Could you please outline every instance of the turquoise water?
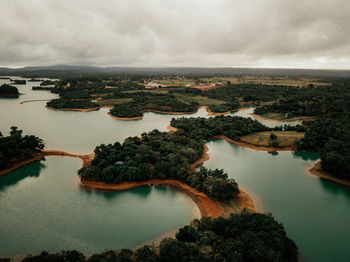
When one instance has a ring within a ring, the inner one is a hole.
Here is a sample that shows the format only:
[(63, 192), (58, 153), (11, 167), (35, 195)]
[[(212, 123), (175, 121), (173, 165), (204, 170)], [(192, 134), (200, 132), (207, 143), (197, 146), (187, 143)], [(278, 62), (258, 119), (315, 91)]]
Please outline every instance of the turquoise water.
[[(172, 229), (188, 223), (194, 214), (198, 214), (198, 210), (190, 199), (183, 194), (163, 187), (151, 188), (145, 187), (119, 193), (89, 191), (80, 187), (76, 173), (81, 165), (80, 160), (60, 157), (48, 157), (46, 161), (37, 162), (17, 170), (6, 176), (0, 178), (0, 254), (37, 253), (43, 250), (56, 251), (63, 249), (77, 249), (86, 253), (94, 253), (108, 248), (133, 247)], [(305, 261), (349, 261), (350, 228), (347, 223), (350, 216), (350, 192), (348, 188), (308, 175), (308, 171), (314, 163), (318, 156), (311, 153), (294, 154), (290, 152), (281, 152), (276, 156), (232, 145), (224, 141), (217, 140), (208, 142), (210, 158), (204, 165), (211, 168), (222, 168), (242, 186), (258, 198), (258, 205), (266, 212), (272, 212), (277, 219), (284, 224), (289, 236), (295, 240)], [(107, 115), (108, 108), (90, 112), (74, 112), (45, 109), (46, 102), (37, 102), (20, 104), (21, 101), (33, 99), (51, 99), (57, 96), (46, 91), (31, 91), (31, 86), (39, 83), (29, 83), (24, 86), (18, 84), (19, 92), (26, 94), (17, 99), (0, 99), (0, 131), (7, 133), (10, 126), (16, 125), (26, 133), (35, 134), (45, 141), (47, 149), (60, 149), (75, 153), (90, 153), (98, 144), (122, 141), (127, 137), (156, 129), (164, 131), (172, 118), (181, 116), (146, 113), (144, 119), (133, 121), (116, 120)], [(249, 117), (253, 109), (249, 109), (231, 114)], [(202, 109), (195, 114), (186, 116), (206, 116), (206, 111)], [(276, 126), (282, 123), (267, 121), (261, 121), (269, 126)], [(290, 124), (298, 124), (297, 120)], [(7, 80), (0, 80), (1, 84)]]

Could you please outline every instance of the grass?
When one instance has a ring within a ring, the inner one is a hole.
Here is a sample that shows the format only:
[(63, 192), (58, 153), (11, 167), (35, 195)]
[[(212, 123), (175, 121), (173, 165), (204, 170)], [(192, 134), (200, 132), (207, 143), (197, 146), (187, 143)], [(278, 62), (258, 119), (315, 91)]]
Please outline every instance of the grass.
[(190, 78), (177, 78), (165, 77), (161, 79), (153, 79), (154, 82), (161, 84), (168, 84), (185, 85), (189, 84), (194, 85), (199, 83), (206, 84), (224, 83), (225, 85), (229, 80), (233, 84), (256, 84), (275, 85), (296, 86), (300, 86), (304, 87), (310, 85), (308, 84), (312, 84), (315, 86), (329, 86), (331, 83), (326, 83), (319, 79), (315, 78), (301, 78), (293, 79), (286, 77), (280, 77), (258, 76), (251, 76), (247, 76), (235, 77), (217, 77), (201, 78), (197, 80)]
[(131, 98), (121, 98), (119, 99), (106, 99), (98, 101), (97, 102), (100, 106), (115, 105), (133, 101), (133, 99)]
[(222, 101), (206, 97), (200, 96), (186, 96), (179, 94), (175, 94), (175, 97), (180, 101), (184, 103), (188, 103), (188, 104), (194, 101), (199, 103), (201, 105), (199, 106), (217, 105), (225, 103), (225, 101)]
[[(278, 147), (294, 147), (297, 141), (303, 138), (304, 137), (304, 133), (302, 133), (294, 131), (276, 131), (272, 132), (270, 131), (266, 131), (264, 132), (259, 132), (255, 133), (245, 136), (243, 136), (240, 140), (244, 142), (259, 146), (271, 146), (273, 141), (276, 141), (278, 144), (277, 148)], [(271, 141), (270, 134), (273, 133), (278, 137), (276, 139), (272, 140)]]

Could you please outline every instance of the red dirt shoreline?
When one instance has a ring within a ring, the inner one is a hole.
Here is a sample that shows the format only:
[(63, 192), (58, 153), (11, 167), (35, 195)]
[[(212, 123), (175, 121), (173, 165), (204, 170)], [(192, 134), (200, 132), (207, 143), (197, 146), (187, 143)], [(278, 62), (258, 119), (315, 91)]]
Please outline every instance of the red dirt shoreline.
[(275, 119), (263, 117), (263, 116), (252, 113), (250, 113), (250, 115), (257, 119), (272, 121), (279, 122), (284, 122), (300, 120), (315, 120), (315, 117), (310, 116), (306, 116), (296, 117), (284, 119)]
[(321, 161), (317, 161), (309, 171), (311, 174), (316, 176), (322, 179), (324, 179), (340, 184), (345, 186), (350, 187), (350, 181), (344, 179), (338, 178), (333, 175), (326, 172), (321, 169)]

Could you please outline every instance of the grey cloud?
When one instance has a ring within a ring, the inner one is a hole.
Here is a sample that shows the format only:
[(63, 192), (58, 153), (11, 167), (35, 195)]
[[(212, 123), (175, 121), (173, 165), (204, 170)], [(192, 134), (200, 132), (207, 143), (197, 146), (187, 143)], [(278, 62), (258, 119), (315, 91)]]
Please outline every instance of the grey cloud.
[(106, 66), (222, 66), (332, 68), (350, 68), (350, 34), (348, 34), (350, 23), (350, 2), (346, 0), (311, 0), (307, 1), (271, 0), (249, 0), (245, 1), (229, 0), (107, 0), (100, 1), (95, 0), (0, 0), (1, 11), (0, 22), (0, 66), (48, 65), (57, 64), (84, 64)]

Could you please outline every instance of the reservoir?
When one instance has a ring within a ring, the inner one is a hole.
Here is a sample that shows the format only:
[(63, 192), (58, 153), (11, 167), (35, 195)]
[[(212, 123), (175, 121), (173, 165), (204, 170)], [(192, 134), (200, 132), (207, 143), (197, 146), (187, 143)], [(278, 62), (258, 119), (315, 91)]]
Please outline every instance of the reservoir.
[[(132, 248), (169, 231), (189, 223), (192, 218), (198, 216), (198, 209), (192, 200), (182, 193), (163, 187), (144, 187), (122, 192), (105, 192), (91, 191), (81, 187), (77, 173), (82, 164), (80, 160), (64, 157), (51, 156), (42, 161), (30, 164), (0, 178), (0, 255), (38, 253), (44, 250), (53, 252), (65, 249), (76, 249), (87, 254), (100, 252), (106, 249), (125, 248)], [(272, 213), (279, 222), (283, 223), (289, 236), (295, 241), (300, 250), (302, 259), (306, 261), (348, 261), (350, 256), (348, 245), (350, 241), (350, 189), (332, 182), (319, 179), (307, 173), (319, 156), (313, 153), (279, 152), (278, 156), (240, 147), (221, 140), (208, 141), (210, 160), (204, 163), (205, 167), (223, 169), (245, 189), (256, 197), (258, 206), (263, 212)], [(0, 131), (7, 136), (10, 126), (17, 126), (27, 134), (33, 134), (43, 139), (47, 149), (57, 149), (80, 154), (91, 153), (97, 145), (124, 141), (126, 137), (139, 135), (154, 129), (165, 131), (172, 118), (181, 116), (147, 113), (142, 120), (130, 121), (115, 120), (108, 115), (108, 108), (90, 112), (56, 111), (45, 108), (46, 101), (19, 103), (26, 100), (52, 99), (57, 96), (47, 91), (32, 91), (31, 86), (39, 84), (29, 82), (25, 85), (16, 85), (22, 94), (19, 99), (0, 99)], [(231, 114), (249, 118), (253, 109), (248, 109)], [(202, 108), (197, 113), (184, 116), (191, 117), (206, 116), (206, 111)], [(261, 120), (263, 124), (270, 126), (280, 125), (284, 123)], [(0, 85), (9, 81), (1, 79)], [(300, 123), (295, 121), (290, 124)]]

